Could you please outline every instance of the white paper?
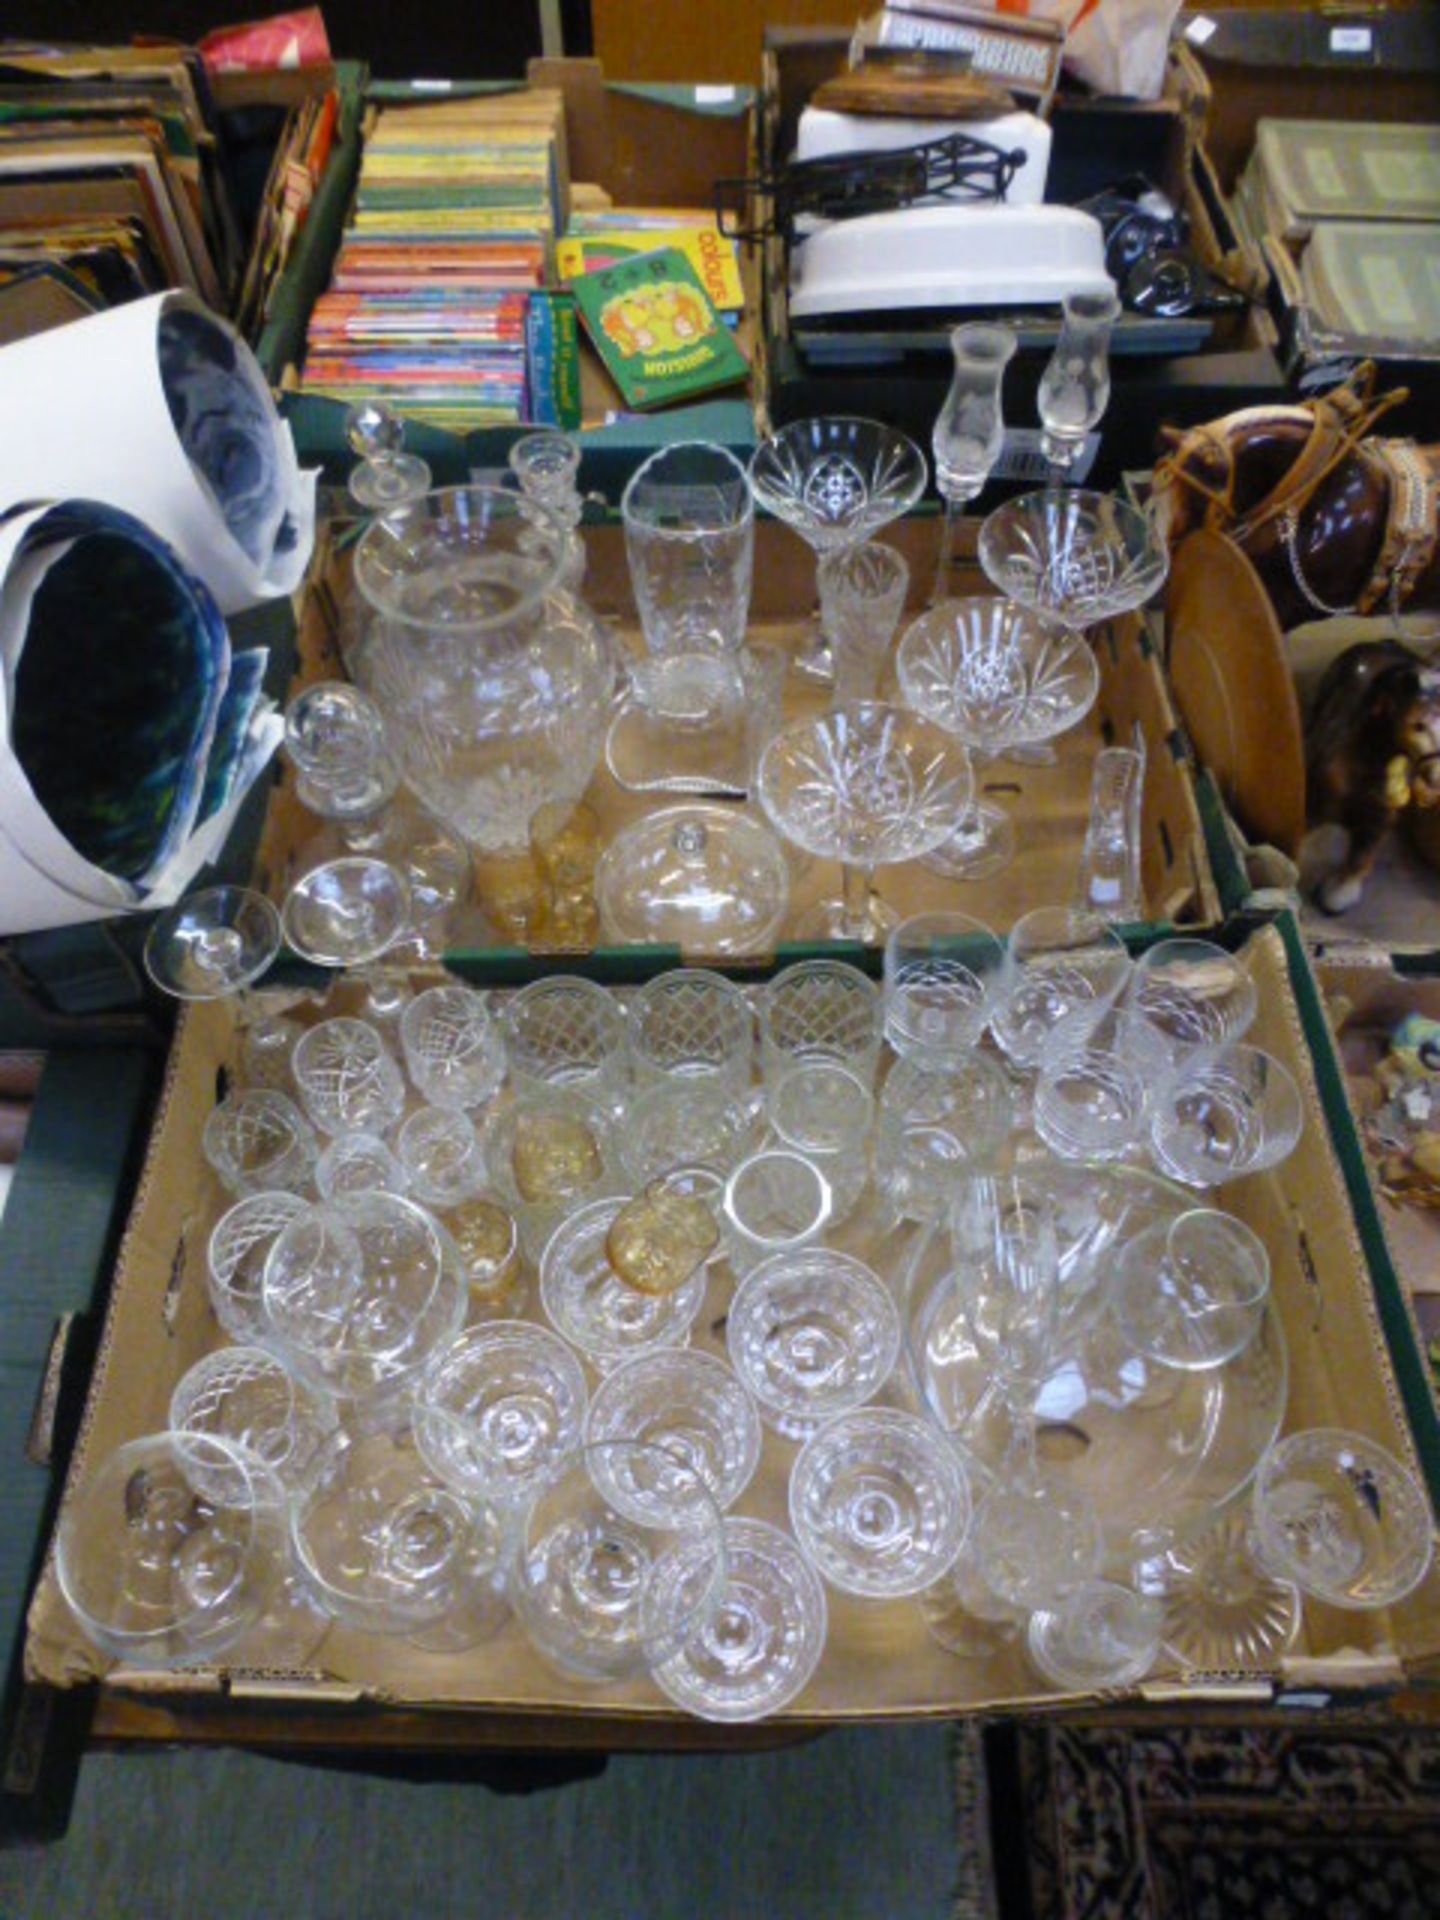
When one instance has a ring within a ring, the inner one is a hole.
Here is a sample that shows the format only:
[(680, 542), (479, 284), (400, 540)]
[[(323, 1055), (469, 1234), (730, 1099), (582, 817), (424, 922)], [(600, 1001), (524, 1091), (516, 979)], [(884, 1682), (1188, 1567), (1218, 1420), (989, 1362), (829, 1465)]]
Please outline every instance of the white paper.
[[(272, 424), (282, 480), (282, 503), (298, 536), (289, 550), (257, 566), (227, 527), (216, 501), (186, 454), (174, 429), (159, 369), (158, 334), (162, 314), (178, 305), (208, 313), (194, 295), (174, 291), (135, 301), (0, 349), (0, 507), (29, 500), (95, 499), (131, 512), (176, 549), (187, 568), (205, 582), (226, 614), (297, 590), (313, 548), (316, 474), (300, 471), (288, 424), (281, 419), (249, 349), (238, 343)], [(236, 338), (226, 322), (209, 317)]]

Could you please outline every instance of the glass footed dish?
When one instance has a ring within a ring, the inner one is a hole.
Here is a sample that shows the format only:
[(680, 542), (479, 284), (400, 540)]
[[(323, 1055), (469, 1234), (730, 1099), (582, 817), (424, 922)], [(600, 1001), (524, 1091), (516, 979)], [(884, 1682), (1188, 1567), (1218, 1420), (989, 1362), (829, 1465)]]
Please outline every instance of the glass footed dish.
[(1059, 630), (997, 595), (944, 600), (914, 621), (902, 637), (896, 654), (896, 673), (904, 704), (959, 737), (974, 752), (1003, 758), (1008, 751), (1038, 748), (1076, 725), (1092, 710), (1101, 682), (1094, 652), (1080, 636)]
[(618, 835), (601, 858), (596, 872), (596, 897), (605, 936), (616, 943), (674, 945), (691, 955), (720, 957), (767, 951), (774, 945), (788, 909), (790, 884), (787, 854), (772, 830), (753, 815), (718, 805), (682, 804), (649, 814)]
[(1037, 492), (1005, 502), (986, 517), (979, 533), (978, 556), (985, 575), (998, 590), (1026, 610), (1078, 630), (1140, 607), (1158, 591), (1168, 575), (1168, 553), (1146, 516), (1115, 496), (1068, 488)]
[[(1133, 1349), (1110, 1314), (1108, 1297), (1115, 1244), (1129, 1234), (1187, 1212), (1192, 1196), (1174, 1184), (1138, 1169), (1076, 1167), (1068, 1172), (1108, 1189), (1107, 1211), (1122, 1210), (1123, 1228), (1096, 1216), (1085, 1261), (1097, 1275), (1083, 1293), (1084, 1306), (1062, 1321), (1057, 1352), (1036, 1399), (1036, 1451), (1041, 1470), (1093, 1499), (1111, 1555), (1128, 1556), (1135, 1540), (1150, 1537), (1181, 1509), (1197, 1517), (1222, 1506), (1249, 1485), (1279, 1433), (1285, 1409), (1289, 1365), (1281, 1322), (1268, 1301), (1256, 1335), (1241, 1353), (1211, 1370), (1184, 1372), (1158, 1365)], [(988, 1465), (999, 1464), (1014, 1436), (1003, 1399), (970, 1335), (947, 1235), (938, 1233), (914, 1243), (904, 1280), (907, 1357), (920, 1403), (970, 1453)], [(1075, 1249), (1061, 1207), (1061, 1246)]]

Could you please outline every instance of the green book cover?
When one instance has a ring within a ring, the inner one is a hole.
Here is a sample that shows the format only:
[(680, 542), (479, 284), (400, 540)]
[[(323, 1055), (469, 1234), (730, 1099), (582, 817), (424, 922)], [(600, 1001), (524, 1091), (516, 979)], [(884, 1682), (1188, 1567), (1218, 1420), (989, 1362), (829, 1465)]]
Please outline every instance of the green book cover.
[(749, 366), (706, 294), (690, 262), (678, 248), (666, 247), (577, 277), (570, 285), (586, 328), (627, 406), (641, 412), (654, 409), (748, 378)]

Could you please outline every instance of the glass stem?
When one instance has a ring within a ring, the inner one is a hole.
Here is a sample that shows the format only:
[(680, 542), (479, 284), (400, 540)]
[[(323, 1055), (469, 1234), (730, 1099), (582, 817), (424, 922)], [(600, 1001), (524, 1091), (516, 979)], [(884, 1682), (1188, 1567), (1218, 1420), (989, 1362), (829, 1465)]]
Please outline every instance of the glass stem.
[(843, 866), (843, 916), (845, 937), (863, 944), (868, 941), (870, 930), (870, 909), (873, 881), (873, 869), (847, 862)]
[(940, 550), (932, 599), (932, 605), (950, 596), (951, 576), (956, 564), (956, 550), (958, 531), (964, 508), (973, 495), (950, 493), (943, 496), (943, 517)]

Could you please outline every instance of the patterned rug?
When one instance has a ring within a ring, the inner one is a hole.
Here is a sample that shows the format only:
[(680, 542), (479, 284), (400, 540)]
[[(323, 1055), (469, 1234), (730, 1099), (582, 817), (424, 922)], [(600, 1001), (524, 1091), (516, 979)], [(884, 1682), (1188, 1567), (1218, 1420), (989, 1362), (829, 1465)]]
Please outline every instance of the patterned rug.
[(1038, 1726), (992, 1728), (985, 1737), (995, 1876), (1002, 1920), (1432, 1920), (1440, 1914), (1440, 1733), (1375, 1728), (1268, 1730), (1201, 1728), (1137, 1733)]

